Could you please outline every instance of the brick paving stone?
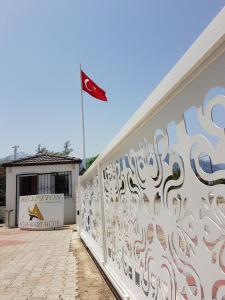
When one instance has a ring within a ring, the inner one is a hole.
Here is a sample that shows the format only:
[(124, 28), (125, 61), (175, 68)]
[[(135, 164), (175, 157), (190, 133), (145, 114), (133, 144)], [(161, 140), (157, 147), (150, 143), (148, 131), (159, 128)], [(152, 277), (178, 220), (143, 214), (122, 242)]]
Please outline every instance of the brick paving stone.
[(47, 298), (45, 297), (37, 297), (39, 296), (35, 297), (37, 296), (35, 296), (29, 297), (29, 300), (44, 300)]
[(18, 290), (18, 294), (22, 296), (31, 296), (32, 294), (32, 289), (22, 288)]
[(58, 296), (63, 290), (63, 287), (52, 287), (50, 286), (48, 290), (48, 294), (56, 294), (57, 292)]
[(9, 300), (42, 300), (46, 299), (53, 300), (71, 300), (76, 298), (77, 290), (77, 261), (70, 251), (72, 235), (72, 229), (49, 231), (22, 231), (18, 229), (8, 229), (0, 228), (0, 282), (0, 299)]
[(13, 297), (13, 300), (29, 300), (29, 297), (27, 296), (22, 296), (16, 295), (18, 296)]
[(8, 288), (7, 288), (0, 294), (4, 295), (8, 295), (12, 296), (13, 295), (17, 295), (18, 293), (18, 288), (14, 287), (10, 287)]
[[(74, 300), (75, 298), (75, 296), (65, 295), (67, 294), (63, 294), (62, 293), (61, 298), (58, 299), (63, 300)], [(92, 299), (87, 299), (90, 300)]]
[(0, 300), (13, 300), (13, 296), (10, 296), (0, 295)]
[(48, 297), (45, 299), (50, 300), (55, 300), (60, 299), (58, 294), (51, 294), (46, 296)]

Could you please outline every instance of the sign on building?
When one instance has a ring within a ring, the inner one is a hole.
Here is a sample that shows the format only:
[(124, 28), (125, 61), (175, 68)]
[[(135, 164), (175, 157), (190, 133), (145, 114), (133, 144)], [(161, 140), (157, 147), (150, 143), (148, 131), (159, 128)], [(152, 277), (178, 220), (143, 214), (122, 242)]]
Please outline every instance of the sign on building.
[(52, 229), (62, 227), (64, 224), (64, 194), (40, 194), (42, 195), (37, 195), (21, 196), (19, 206), (19, 220), (18, 224), (19, 228), (26, 229), (38, 229), (36, 230)]

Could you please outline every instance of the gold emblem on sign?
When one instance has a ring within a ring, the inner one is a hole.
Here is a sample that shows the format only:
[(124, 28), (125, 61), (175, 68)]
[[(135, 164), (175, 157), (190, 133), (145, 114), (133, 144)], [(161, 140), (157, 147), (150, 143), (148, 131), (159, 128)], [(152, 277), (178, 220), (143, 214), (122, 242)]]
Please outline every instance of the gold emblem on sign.
[(44, 218), (40, 210), (37, 205), (38, 204), (35, 204), (32, 210), (28, 208), (28, 211), (30, 218), (31, 221), (33, 218), (36, 218), (40, 220), (44, 220)]

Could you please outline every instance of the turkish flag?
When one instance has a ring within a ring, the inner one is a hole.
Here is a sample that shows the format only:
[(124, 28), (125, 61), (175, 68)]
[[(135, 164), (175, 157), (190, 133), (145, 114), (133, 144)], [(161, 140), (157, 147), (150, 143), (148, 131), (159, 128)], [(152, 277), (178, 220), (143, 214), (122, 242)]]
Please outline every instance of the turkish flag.
[(86, 92), (90, 94), (92, 96), (98, 99), (103, 101), (107, 101), (107, 99), (105, 91), (103, 90), (94, 82), (81, 70), (81, 75), (82, 89)]

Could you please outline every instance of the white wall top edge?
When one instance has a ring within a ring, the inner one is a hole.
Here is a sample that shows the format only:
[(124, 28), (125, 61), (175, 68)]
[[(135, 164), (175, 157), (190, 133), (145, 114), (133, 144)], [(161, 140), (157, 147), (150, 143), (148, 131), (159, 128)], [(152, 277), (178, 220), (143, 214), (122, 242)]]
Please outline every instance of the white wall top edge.
[(99, 156), (96, 160), (82, 177), (85, 178), (92, 173), (99, 163), (115, 149), (118, 144), (144, 120), (146, 116), (158, 106), (165, 98), (182, 84), (185, 80), (202, 62), (205, 59), (215, 51), (225, 40), (225, 6), (217, 15), (186, 52), (158, 85), (140, 107), (127, 122), (115, 137)]

